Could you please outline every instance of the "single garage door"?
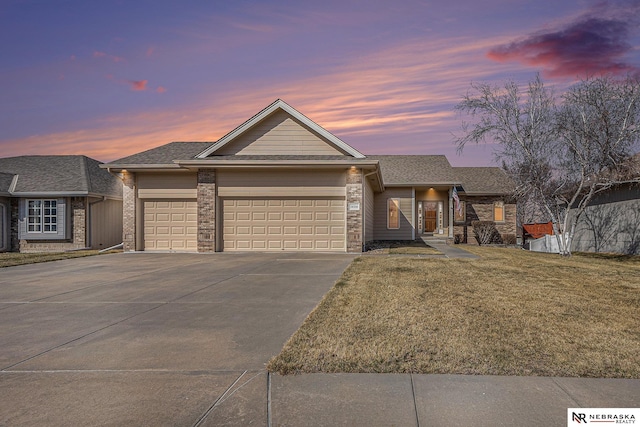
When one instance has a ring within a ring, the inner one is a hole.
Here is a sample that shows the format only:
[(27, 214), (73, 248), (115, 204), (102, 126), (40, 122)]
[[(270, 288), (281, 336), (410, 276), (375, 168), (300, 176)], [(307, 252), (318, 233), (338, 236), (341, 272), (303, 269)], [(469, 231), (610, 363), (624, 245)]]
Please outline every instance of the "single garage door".
[(313, 250), (346, 251), (345, 214), (345, 201), (338, 199), (223, 199), (223, 218), (224, 222), (223, 235), (224, 251), (308, 251)]
[(144, 200), (144, 250), (197, 251), (197, 203), (195, 199), (167, 199), (163, 200)]

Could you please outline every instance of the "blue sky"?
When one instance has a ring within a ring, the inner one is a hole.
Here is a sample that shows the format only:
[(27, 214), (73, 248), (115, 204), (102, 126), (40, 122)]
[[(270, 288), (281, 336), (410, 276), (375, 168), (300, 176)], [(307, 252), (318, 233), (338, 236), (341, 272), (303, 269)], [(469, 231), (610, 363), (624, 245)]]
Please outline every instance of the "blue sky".
[(437, 1), (136, 1), (2, 1), (0, 7), (0, 155), (47, 154), (85, 154), (105, 162), (172, 141), (215, 141), (279, 97), (363, 153), (374, 154), (445, 154), (455, 166), (492, 164), (491, 146), (467, 147), (462, 156), (456, 154), (452, 133), (458, 132), (461, 118), (452, 110), (473, 81), (498, 83), (510, 78), (524, 84), (537, 73), (560, 90), (584, 75), (604, 72), (635, 73), (640, 69), (640, 1), (535, 0)]

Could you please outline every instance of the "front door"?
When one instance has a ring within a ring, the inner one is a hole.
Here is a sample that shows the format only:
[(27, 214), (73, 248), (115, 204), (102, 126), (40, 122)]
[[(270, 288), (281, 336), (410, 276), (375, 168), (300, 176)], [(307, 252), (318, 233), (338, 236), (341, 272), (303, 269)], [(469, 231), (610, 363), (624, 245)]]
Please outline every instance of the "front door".
[(425, 232), (434, 232), (437, 227), (437, 210), (438, 206), (437, 202), (424, 202), (424, 222)]

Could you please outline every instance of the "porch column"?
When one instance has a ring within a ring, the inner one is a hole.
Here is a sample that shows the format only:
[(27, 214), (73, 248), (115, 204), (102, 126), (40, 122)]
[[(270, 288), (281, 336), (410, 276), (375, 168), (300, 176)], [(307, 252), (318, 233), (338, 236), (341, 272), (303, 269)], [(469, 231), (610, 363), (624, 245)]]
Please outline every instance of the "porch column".
[(363, 178), (361, 168), (351, 167), (347, 173), (346, 188), (347, 218), (346, 217), (347, 237), (347, 252), (362, 252), (363, 238), (363, 224), (362, 215), (364, 207), (363, 204)]
[(199, 170), (197, 174), (197, 205), (198, 219), (197, 244), (198, 252), (215, 252), (216, 232), (215, 226), (216, 222), (216, 173), (215, 169), (206, 169), (204, 170)]

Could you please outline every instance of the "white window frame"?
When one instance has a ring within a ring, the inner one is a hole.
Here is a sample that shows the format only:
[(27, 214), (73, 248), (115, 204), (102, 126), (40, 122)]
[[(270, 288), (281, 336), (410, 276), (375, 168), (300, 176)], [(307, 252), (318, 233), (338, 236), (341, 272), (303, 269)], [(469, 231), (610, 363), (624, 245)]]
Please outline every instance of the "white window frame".
[[(57, 234), (59, 217), (58, 212), (58, 199), (26, 199), (26, 210), (27, 232), (30, 234)], [(35, 220), (32, 223), (31, 219)]]
[[(498, 223), (502, 223), (505, 222), (505, 209), (504, 202), (502, 201), (494, 201), (493, 206), (493, 216), (494, 222)], [(498, 220), (496, 217), (496, 208), (498, 208), (499, 207), (502, 211), (502, 219)]]
[[(387, 229), (391, 229), (395, 230), (400, 229), (400, 198), (388, 198), (387, 201)], [(397, 219), (396, 217), (397, 227), (391, 227), (391, 209), (392, 203), (395, 207), (395, 208)]]

